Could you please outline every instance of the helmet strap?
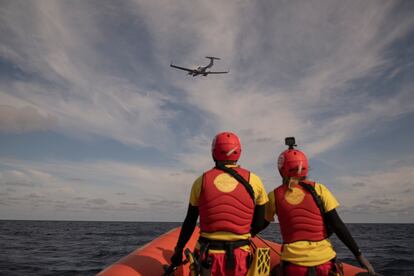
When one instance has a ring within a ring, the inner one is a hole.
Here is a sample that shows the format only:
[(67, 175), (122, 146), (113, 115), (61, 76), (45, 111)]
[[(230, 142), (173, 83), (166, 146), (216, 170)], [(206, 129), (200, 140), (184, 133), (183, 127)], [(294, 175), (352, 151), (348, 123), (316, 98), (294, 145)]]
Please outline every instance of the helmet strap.
[(233, 165), (237, 164), (237, 161), (229, 160), (214, 160), (217, 166), (217, 164), (229, 165)]

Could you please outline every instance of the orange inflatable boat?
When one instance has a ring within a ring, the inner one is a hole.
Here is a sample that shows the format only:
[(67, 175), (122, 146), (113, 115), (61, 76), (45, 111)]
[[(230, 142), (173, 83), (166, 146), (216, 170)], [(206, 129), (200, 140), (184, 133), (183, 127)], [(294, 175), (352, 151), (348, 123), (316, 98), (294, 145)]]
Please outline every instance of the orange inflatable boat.
[[(140, 248), (137, 249), (117, 262), (111, 265), (99, 273), (98, 276), (136, 276), (140, 275), (149, 276), (159, 276), (163, 275), (165, 265), (168, 265), (180, 232), (180, 228), (175, 228)], [(258, 236), (252, 239), (253, 243), (257, 248), (268, 247), (270, 248), (270, 266), (271, 268), (277, 265), (280, 261), (280, 257), (281, 245), (261, 238)], [(344, 272), (345, 276), (358, 275), (363, 275), (365, 274), (363, 269), (343, 263)], [(181, 266), (175, 271), (175, 276), (190, 275), (189, 263)], [(193, 249), (198, 238), (199, 230), (197, 227), (187, 245), (188, 248)]]

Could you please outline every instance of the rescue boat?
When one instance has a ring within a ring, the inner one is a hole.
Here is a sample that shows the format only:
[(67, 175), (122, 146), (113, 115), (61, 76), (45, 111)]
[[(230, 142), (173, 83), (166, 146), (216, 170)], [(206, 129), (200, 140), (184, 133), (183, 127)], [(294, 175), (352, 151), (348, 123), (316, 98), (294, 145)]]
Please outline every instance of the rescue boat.
[[(154, 276), (163, 275), (171, 257), (180, 232), (180, 228), (175, 228), (134, 251), (108, 267), (99, 273), (98, 276), (137, 276), (141, 275), (146, 276)], [(281, 245), (277, 243), (264, 239), (257, 235), (252, 241), (253, 245), (257, 248), (271, 248), (267, 251), (267, 261), (270, 256), (270, 269), (279, 264), (280, 260)], [(344, 263), (343, 262), (344, 276), (360, 275), (364, 275), (366, 270)], [(174, 274), (176, 276), (185, 276), (190, 275), (190, 265), (187, 263), (178, 267)], [(187, 244), (187, 248), (193, 249), (197, 241), (199, 234), (199, 228), (196, 228), (192, 236)], [(263, 271), (260, 273), (256, 273), (253, 275), (269, 275), (268, 271)]]

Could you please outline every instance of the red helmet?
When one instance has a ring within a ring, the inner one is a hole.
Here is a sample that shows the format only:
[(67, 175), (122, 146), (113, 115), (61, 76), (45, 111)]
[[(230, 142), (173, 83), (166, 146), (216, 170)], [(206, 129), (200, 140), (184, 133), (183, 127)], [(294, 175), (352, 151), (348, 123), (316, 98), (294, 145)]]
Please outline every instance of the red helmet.
[(212, 156), (215, 161), (236, 161), (240, 158), (241, 150), (241, 144), (239, 139), (237, 135), (231, 132), (223, 132), (216, 135), (212, 142)]
[(306, 155), (302, 152), (298, 150), (294, 149), (288, 149), (283, 152), (279, 155), (278, 162), (278, 168), (280, 173), (283, 178), (292, 177), (306, 177), (309, 169), (308, 165), (308, 161)]

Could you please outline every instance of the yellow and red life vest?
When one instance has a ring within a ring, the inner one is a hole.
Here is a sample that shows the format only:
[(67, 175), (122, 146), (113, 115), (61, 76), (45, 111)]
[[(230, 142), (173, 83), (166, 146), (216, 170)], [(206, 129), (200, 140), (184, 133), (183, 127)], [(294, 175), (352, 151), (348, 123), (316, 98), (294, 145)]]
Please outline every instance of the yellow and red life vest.
[[(201, 231), (209, 233), (221, 231), (234, 233), (242, 235), (250, 232), (250, 227), (253, 216), (255, 204), (244, 186), (227, 174), (219, 169), (213, 168), (203, 174), (203, 180), (199, 203), (200, 225)], [(239, 167), (234, 169), (244, 178), (249, 182), (250, 172)]]
[[(288, 185), (282, 185), (277, 188), (274, 191), (276, 210), (280, 226), (282, 236), (284, 244), (300, 241), (320, 241), (325, 239), (328, 237), (321, 212), (311, 194), (298, 184), (289, 190)], [(315, 186), (315, 182), (306, 181), (305, 183), (310, 185)]]

